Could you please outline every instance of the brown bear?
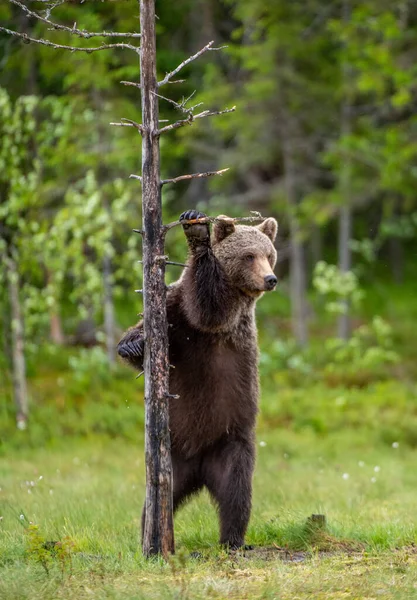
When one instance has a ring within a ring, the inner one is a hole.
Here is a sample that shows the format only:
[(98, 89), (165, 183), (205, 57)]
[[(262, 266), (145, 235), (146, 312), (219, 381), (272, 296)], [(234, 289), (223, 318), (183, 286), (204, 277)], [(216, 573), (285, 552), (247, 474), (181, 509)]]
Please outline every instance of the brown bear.
[[(173, 470), (173, 494), (174, 510), (189, 497), (206, 486), (219, 508), (221, 530), (220, 543), (235, 549), (243, 545), (251, 509), (252, 478), (255, 456), (255, 442), (254, 433), (259, 391), (257, 334), (254, 312), (256, 301), (263, 293), (274, 289), (277, 281), (273, 271), (276, 261), (276, 251), (273, 244), (277, 231), (277, 221), (270, 217), (257, 227), (236, 225), (227, 217), (221, 217), (214, 224), (212, 238), (208, 224), (183, 224), (189, 248), (187, 265), (180, 279), (171, 286), (167, 295), (167, 314), (169, 326), (169, 359), (174, 368), (170, 371), (170, 393), (179, 397), (170, 401), (170, 423)], [(137, 369), (142, 369), (144, 345), (142, 322), (128, 330), (118, 345), (118, 353)], [(205, 217), (203, 213), (191, 210), (181, 214), (180, 220), (190, 220)]]

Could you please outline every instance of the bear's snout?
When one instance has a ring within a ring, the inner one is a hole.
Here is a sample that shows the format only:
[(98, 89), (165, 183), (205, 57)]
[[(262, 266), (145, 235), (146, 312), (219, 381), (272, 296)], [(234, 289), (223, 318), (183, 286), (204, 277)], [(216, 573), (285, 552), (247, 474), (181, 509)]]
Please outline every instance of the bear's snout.
[(264, 277), (265, 290), (270, 291), (274, 289), (277, 284), (277, 278), (276, 276), (272, 274), (273, 275), (268, 275)]

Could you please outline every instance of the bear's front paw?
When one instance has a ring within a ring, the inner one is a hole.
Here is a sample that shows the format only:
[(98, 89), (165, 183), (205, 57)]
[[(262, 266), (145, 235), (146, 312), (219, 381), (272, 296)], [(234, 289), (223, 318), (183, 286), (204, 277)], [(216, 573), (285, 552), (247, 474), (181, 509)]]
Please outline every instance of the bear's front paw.
[[(210, 236), (209, 223), (184, 223), (183, 228), (186, 236), (190, 241), (197, 242), (203, 242), (209, 240)], [(187, 221), (205, 218), (206, 216), (205, 214), (196, 210), (189, 210), (184, 212), (183, 212), (179, 218), (180, 221)]]
[(142, 335), (138, 328), (134, 327), (127, 331), (125, 335), (119, 343), (117, 347), (117, 351), (119, 355), (135, 368), (143, 368), (144, 346), (144, 340)]

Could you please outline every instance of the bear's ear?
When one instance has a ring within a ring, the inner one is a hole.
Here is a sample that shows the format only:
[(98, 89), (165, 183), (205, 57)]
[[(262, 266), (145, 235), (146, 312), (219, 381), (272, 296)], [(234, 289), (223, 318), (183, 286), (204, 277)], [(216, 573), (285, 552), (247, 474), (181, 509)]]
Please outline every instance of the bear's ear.
[(277, 234), (278, 228), (278, 224), (275, 218), (267, 218), (264, 222), (257, 226), (258, 229), (263, 233), (273, 242), (274, 242)]
[(230, 235), (235, 232), (235, 227), (233, 219), (230, 218), (224, 215), (219, 215), (216, 220), (214, 226), (213, 230), (214, 234), (214, 238), (216, 243), (220, 242), (224, 239)]

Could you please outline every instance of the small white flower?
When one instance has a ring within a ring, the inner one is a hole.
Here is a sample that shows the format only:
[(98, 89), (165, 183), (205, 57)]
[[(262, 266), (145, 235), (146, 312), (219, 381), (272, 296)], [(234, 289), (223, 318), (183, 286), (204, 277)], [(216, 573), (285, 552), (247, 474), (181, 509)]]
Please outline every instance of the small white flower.
[(54, 493), (52, 489), (50, 489), (49, 492), (50, 495), (54, 495), (52, 494)]
[(259, 444), (259, 446), (264, 447), (267, 445), (265, 441), (260, 441)]
[(41, 474), (39, 477), (39, 480), (42, 480), (43, 478), (43, 477)]
[(372, 477), (370, 481), (372, 482), (370, 483), (376, 483), (377, 479), (376, 477)]
[(392, 444), (392, 448), (397, 449), (399, 448), (399, 443), (397, 442), (393, 442)]
[(19, 518), (21, 519), (19, 520), (24, 520), (25, 518), (23, 514), (20, 514)]
[(374, 468), (374, 472), (376, 473), (380, 472), (381, 468), (380, 470), (380, 466), (375, 466)]
[(358, 466), (362, 468), (365, 466), (365, 462), (361, 460), (361, 461), (358, 462)]
[(30, 481), (30, 486), (33, 487), (35, 486), (35, 482), (34, 481)]
[(344, 473), (342, 476), (342, 477), (344, 480), (348, 480), (350, 476), (349, 475), (348, 473)]
[(28, 494), (31, 494), (32, 493), (31, 489), (29, 489), (27, 490)]

